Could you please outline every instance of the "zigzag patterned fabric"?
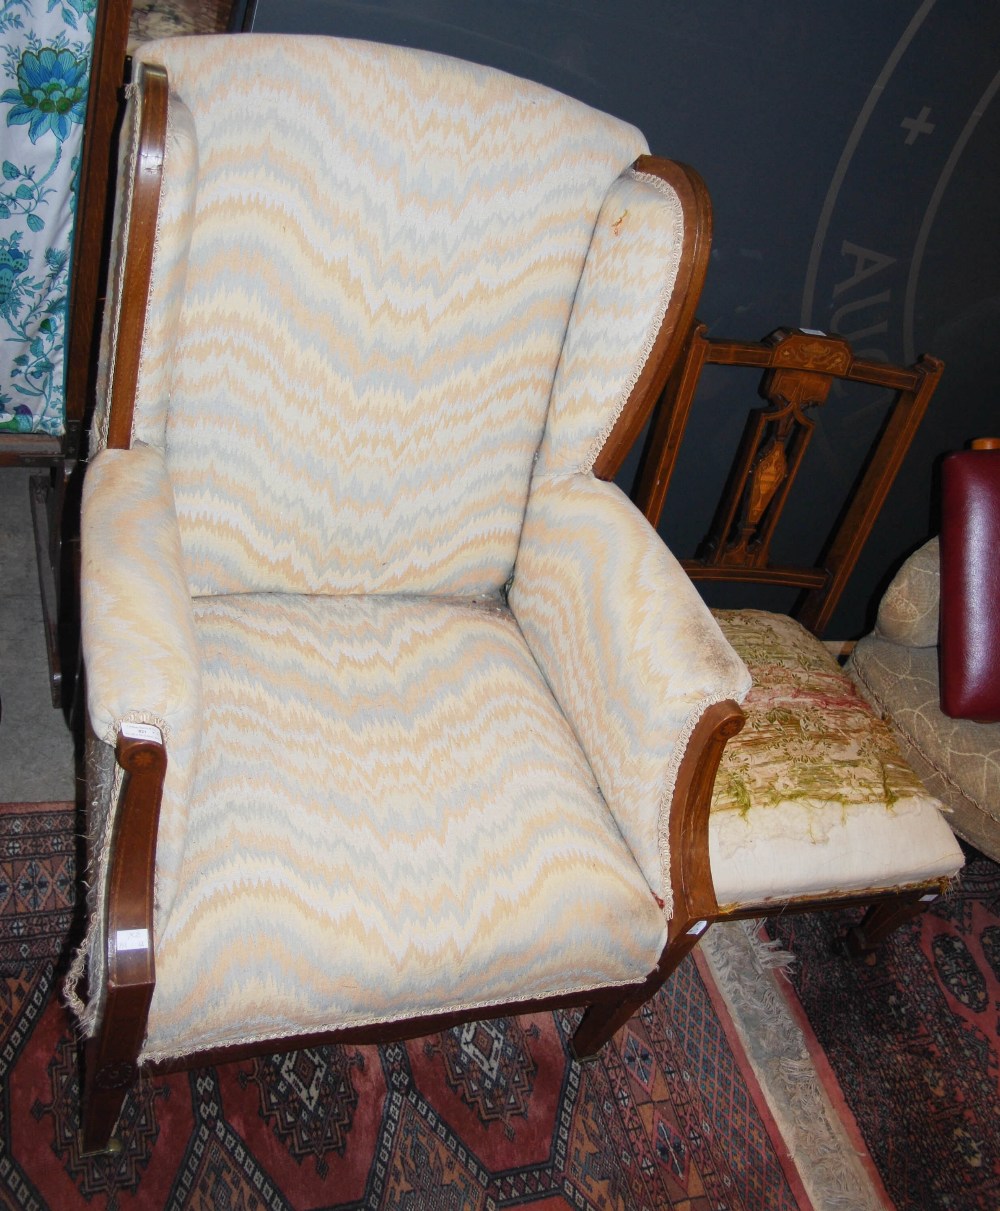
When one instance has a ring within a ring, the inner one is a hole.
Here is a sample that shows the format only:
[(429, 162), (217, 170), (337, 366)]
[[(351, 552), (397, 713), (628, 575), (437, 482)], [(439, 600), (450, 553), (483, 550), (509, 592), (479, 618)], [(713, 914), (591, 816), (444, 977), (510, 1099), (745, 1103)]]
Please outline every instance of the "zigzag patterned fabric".
[(593, 774), (507, 610), (494, 603), (377, 596), (236, 595), (201, 598), (194, 605), (205, 701), (201, 757), (191, 802), (180, 885), (157, 949), (157, 977), (145, 1056), (183, 1054), (237, 1040), (248, 1041), (641, 980), (666, 941), (666, 922), (602, 798)]
[(171, 213), (154, 273), (153, 311), (173, 311), (178, 286), (184, 295), (172, 348), (169, 415), (162, 438), (148, 428), (142, 412), (165, 397), (159, 363), (141, 389), (137, 437), (166, 446), (192, 592), (471, 592), (498, 591), (512, 571), (531, 473), (578, 283), (607, 187), (647, 148), (637, 130), (568, 98), (489, 69), (410, 51), (325, 39), (286, 40), (243, 36), (149, 43), (138, 57), (168, 68), (172, 91), (167, 176), (190, 177), (189, 128), (198, 145), (194, 227), (183, 283), (169, 264), (171, 244), (184, 241), (183, 208)]
[(649, 525), (636, 525), (633, 506), (617, 487), (582, 474), (536, 478), (532, 490), (509, 603), (533, 654), (577, 736), (609, 806), (649, 884), (672, 913), (668, 828), (674, 780), (692, 728), (710, 704), (729, 698), (742, 699), (751, 685), (746, 669), (723, 637), (686, 574)]
[[(151, 1060), (231, 1043), (641, 981), (657, 963), (665, 941), (670, 900), (666, 816), (683, 747), (707, 703), (746, 692), (747, 673), (648, 524), (615, 488), (595, 482), (590, 468), (644, 367), (672, 296), (684, 234), (678, 197), (657, 178), (629, 167), (646, 145), (634, 128), (534, 84), (439, 56), (360, 43), (246, 36), (151, 43), (139, 59), (166, 65), (171, 83), (165, 165), (131, 451), (105, 451), (106, 407), (98, 415), (82, 525), (91, 607), (83, 612), (86, 660), (103, 664), (87, 705), (96, 731), (110, 745), (125, 715), (162, 726), (169, 750), (157, 855), (154, 935), (157, 977), (144, 1056)], [(115, 280), (105, 328), (105, 390), (113, 369), (117, 316)], [(119, 530), (128, 534), (128, 558), (103, 559), (102, 546)], [(100, 991), (99, 926), (88, 938), (93, 991)], [(156, 587), (179, 616), (157, 628)]]
[(546, 427), (534, 476), (590, 470), (622, 412), (648, 358), (673, 294), (684, 233), (681, 203), (671, 186), (651, 174), (629, 169), (612, 183), (598, 217), (573, 307), (553, 388)]

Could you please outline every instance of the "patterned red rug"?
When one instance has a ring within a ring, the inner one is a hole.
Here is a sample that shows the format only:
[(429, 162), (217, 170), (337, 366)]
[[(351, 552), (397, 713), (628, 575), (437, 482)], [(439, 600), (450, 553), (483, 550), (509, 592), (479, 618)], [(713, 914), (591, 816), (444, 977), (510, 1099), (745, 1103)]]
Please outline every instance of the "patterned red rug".
[(688, 960), (658, 996), (590, 1066), (578, 1067), (566, 1055), (572, 1016), (544, 1014), (478, 1024), (402, 1044), (382, 1047), (327, 1047), (148, 1080), (127, 1108), (120, 1131), (125, 1148), (119, 1156), (81, 1157), (77, 1140), (78, 1059), (67, 1016), (55, 995), (74, 912), (75, 819), (67, 805), (0, 806), (0, 1078), (0, 1199), (9, 1207), (72, 1211), (76, 1208), (296, 1209), (317, 1208), (571, 1208), (631, 1211), (809, 1211), (810, 1205), (719, 1003), (706, 970)]
[(997, 1211), (1000, 1201), (1000, 865), (971, 851), (960, 883), (918, 920), (895, 932), (870, 963), (858, 963), (842, 955), (837, 943), (857, 913), (811, 914), (780, 919), (771, 932), (796, 959), (787, 970), (814, 1039), (833, 1072), (897, 1211)]

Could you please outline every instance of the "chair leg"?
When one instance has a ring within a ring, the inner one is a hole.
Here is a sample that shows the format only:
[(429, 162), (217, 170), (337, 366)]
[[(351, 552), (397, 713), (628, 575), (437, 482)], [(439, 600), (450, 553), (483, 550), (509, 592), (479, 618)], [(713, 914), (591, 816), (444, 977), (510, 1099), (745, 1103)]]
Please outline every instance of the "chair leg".
[(126, 1098), (136, 1080), (137, 1070), (136, 1065), (126, 1062), (101, 1062), (101, 1047), (99, 1038), (88, 1040), (84, 1050), (83, 1089), (81, 1103), (81, 1135), (82, 1153), (88, 1154), (120, 1151), (121, 1145), (114, 1135)]
[(632, 990), (616, 1001), (593, 1003), (587, 1007), (570, 1043), (571, 1052), (580, 1063), (593, 1059), (601, 1049), (660, 988), (682, 960), (694, 947), (703, 935), (708, 923), (701, 921), (683, 932), (675, 930), (662, 955), (658, 966), (641, 986)]
[(874, 904), (868, 909), (860, 923), (848, 931), (845, 942), (849, 954), (856, 958), (868, 955), (898, 927), (922, 913), (932, 901), (938, 898), (937, 894), (930, 892), (906, 894)]
[(607, 1003), (594, 1003), (588, 1006), (570, 1042), (570, 1052), (579, 1063), (594, 1060), (602, 1048), (634, 1014), (651, 995), (644, 990), (615, 1002)]

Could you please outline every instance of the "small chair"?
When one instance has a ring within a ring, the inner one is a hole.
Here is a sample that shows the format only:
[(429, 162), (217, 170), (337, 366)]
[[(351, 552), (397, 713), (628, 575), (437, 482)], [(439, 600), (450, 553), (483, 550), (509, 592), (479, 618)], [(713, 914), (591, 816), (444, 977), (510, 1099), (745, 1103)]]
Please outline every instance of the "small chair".
[[(766, 404), (750, 412), (721, 504), (696, 557), (681, 564), (693, 579), (788, 586), (802, 590), (794, 617), (761, 610), (712, 610), (721, 628), (750, 669), (754, 686), (744, 703), (746, 726), (724, 752), (710, 804), (694, 810), (684, 829), (687, 844), (672, 851), (686, 894), (674, 907), (700, 932), (712, 921), (858, 903), (871, 907), (848, 941), (856, 952), (869, 951), (896, 926), (937, 897), (964, 861), (934, 799), (903, 761), (887, 726), (856, 691), (845, 672), (820, 640), (940, 376), (942, 364), (926, 356), (910, 369), (857, 359), (842, 338), (781, 328), (759, 343), (709, 339), (705, 325), (696, 326), (651, 425), (633, 498), (653, 525), (658, 525), (703, 366), (711, 363), (763, 371), (759, 391)], [(894, 393), (889, 413), (853, 495), (813, 566), (775, 566), (771, 556), (772, 541), (814, 427), (810, 411), (823, 405), (837, 379), (888, 388)]]
[(710, 218), (706, 190), (691, 169), (650, 156), (636, 129), (545, 88), (438, 55), (334, 39), (243, 36), (168, 40), (143, 46), (125, 120), (100, 386), (82, 513), (82, 625), (90, 729), (90, 927), (68, 989), (86, 1038), (84, 1148), (104, 1148), (139, 1067), (159, 1070), (335, 1039), (390, 1041), (505, 1012), (585, 1004), (573, 1046), (592, 1055), (665, 980), (675, 939), (676, 825), (710, 791), (722, 746), (739, 727), (749, 677), (679, 566), (611, 478), (647, 419), (688, 332), (707, 263)]

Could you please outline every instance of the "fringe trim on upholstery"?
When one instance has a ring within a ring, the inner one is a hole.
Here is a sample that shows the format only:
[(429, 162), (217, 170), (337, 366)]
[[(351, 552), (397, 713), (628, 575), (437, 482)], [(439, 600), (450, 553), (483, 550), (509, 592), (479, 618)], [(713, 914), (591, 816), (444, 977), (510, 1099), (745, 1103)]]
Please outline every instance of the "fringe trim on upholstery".
[(122, 723), (149, 723), (160, 729), (164, 744), (168, 745), (169, 729), (164, 719), (148, 712), (134, 710), (124, 714), (109, 731), (106, 740), (92, 734), (88, 735), (85, 758), (88, 791), (87, 802), (87, 842), (88, 856), (86, 876), (88, 923), (86, 933), (69, 966), (63, 986), (63, 1001), (71, 1011), (83, 1036), (91, 1037), (97, 1029), (97, 1015), (102, 1002), (107, 975), (106, 964), (105, 902), (114, 819), (118, 809), (124, 774), (115, 757), (115, 747)]
[[(186, 1046), (178, 1050), (164, 1047), (149, 1046), (147, 1038), (139, 1058), (139, 1064), (157, 1064), (226, 1047), (275, 1043), (309, 1034), (330, 1034), (343, 1029), (388, 1025), (431, 1013), (442, 1015), (464, 1013), (472, 1014), (479, 1010), (491, 1010), (498, 1003), (496, 998), (483, 1000), (461, 1001), (430, 1009), (417, 1009), (401, 1013), (354, 1017), (349, 1020), (302, 1024), (276, 1031), (249, 1032), (240, 1036), (206, 1040), (197, 1046)], [(524, 1001), (533, 1001), (617, 988), (636, 988), (646, 978), (645, 973), (628, 980), (607, 981), (599, 984), (588, 983), (582, 987), (570, 985), (541, 992), (536, 989), (503, 999), (503, 1003), (514, 1006)]]
[(779, 943), (762, 942), (757, 935), (760, 921), (715, 923), (703, 938), (701, 947), (735, 1023), (770, 1106), (816, 1211), (878, 1211), (884, 1205), (864, 1168), (822, 1086), (811, 1059), (803, 1035), (777, 985), (774, 970), (796, 961)]
[(110, 844), (111, 805), (116, 804), (124, 773), (115, 761), (114, 748), (91, 733), (86, 740), (85, 761), (87, 790), (87, 866), (84, 879), (86, 889), (87, 931), (72, 960), (63, 985), (63, 999), (75, 1018), (84, 1037), (92, 1036), (96, 1027), (96, 1015), (104, 982), (103, 945), (104, 932), (99, 909), (105, 884)]

